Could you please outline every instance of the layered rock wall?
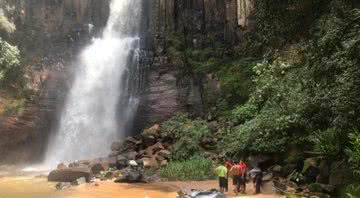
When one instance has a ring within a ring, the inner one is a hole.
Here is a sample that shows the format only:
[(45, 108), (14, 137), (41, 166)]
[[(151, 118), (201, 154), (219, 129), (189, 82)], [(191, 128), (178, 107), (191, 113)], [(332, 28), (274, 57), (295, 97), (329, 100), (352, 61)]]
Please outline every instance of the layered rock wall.
[(185, 35), (186, 43), (187, 47), (200, 48), (205, 47), (208, 38), (213, 38), (217, 41), (228, 44), (235, 44), (241, 42), (242, 36), (245, 31), (251, 30), (254, 0), (149, 0), (147, 30), (148, 37), (150, 37), (151, 42), (147, 42), (152, 55), (152, 63), (148, 64), (149, 69), (147, 75), (147, 86), (142, 95), (142, 103), (138, 120), (138, 124), (147, 125), (164, 121), (179, 112), (189, 112), (199, 116), (203, 113), (205, 96), (204, 87), (215, 87), (209, 84), (214, 84), (213, 79), (210, 79), (196, 75), (191, 71), (191, 67), (185, 63), (176, 63), (170, 60), (168, 52), (166, 51), (169, 44), (167, 39), (173, 34), (179, 33)]

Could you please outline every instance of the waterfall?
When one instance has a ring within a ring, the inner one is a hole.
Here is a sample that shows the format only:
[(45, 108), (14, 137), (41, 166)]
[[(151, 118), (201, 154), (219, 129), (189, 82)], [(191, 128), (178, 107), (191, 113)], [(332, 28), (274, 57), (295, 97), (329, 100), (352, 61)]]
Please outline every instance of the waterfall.
[(63, 111), (61, 113), (60, 123), (56, 132), (50, 140), (45, 158), (45, 164), (52, 165), (61, 162), (70, 162), (82, 159), (88, 159), (105, 156), (109, 153), (110, 144), (115, 140), (120, 138), (122, 133), (124, 133), (126, 123), (131, 122), (137, 107), (138, 99), (132, 93), (131, 80), (131, 73), (132, 67), (138, 67), (139, 38), (138, 34), (140, 29), (141, 7), (141, 0), (112, 0), (110, 4), (110, 15), (106, 26), (102, 33), (102, 37), (94, 39), (90, 45), (85, 48), (79, 56), (74, 82), (67, 97)]

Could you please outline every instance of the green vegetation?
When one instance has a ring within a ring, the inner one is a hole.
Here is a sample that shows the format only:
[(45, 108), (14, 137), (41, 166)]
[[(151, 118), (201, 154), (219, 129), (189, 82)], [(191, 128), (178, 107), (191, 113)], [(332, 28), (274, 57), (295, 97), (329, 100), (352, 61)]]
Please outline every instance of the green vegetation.
[(181, 161), (174, 161), (170, 162), (167, 166), (161, 169), (160, 172), (161, 177), (166, 178), (170, 180), (198, 180), (196, 181), (203, 180), (212, 179), (214, 178), (212, 161), (201, 157), (194, 157), (187, 160)]
[[(354, 174), (359, 174), (359, 156), (360, 102), (359, 98), (360, 92), (360, 11), (353, 2), (337, 0), (327, 1), (320, 0), (292, 1), (277, 0), (271, 1), (260, 1), (255, 2), (255, 30), (244, 35), (244, 41), (237, 46), (228, 46), (211, 39), (212, 35), (205, 35), (200, 47), (192, 45), (186, 35), (178, 34), (171, 38), (167, 47), (170, 58), (191, 67), (191, 71), (198, 75), (214, 74), (221, 85), (221, 96), (215, 99), (216, 103), (209, 105), (208, 113), (212, 115), (209, 119), (218, 121), (220, 130), (214, 135), (208, 130), (199, 130), (191, 119), (187, 118), (174, 118), (171, 122), (175, 133), (169, 133), (177, 138), (178, 145), (175, 150), (175, 160), (183, 160), (201, 151), (198, 137), (206, 137), (207, 134), (217, 138), (217, 153), (224, 153), (228, 157), (238, 158), (259, 153), (286, 155), (289, 148), (298, 148), (330, 163), (337, 161), (348, 161), (347, 166), (354, 168)], [(201, 127), (207, 124), (201, 121)], [(173, 131), (169, 128), (165, 127), (168, 132)]]
[(351, 184), (353, 185), (349, 185), (346, 189), (346, 192), (347, 198), (359, 198), (360, 196), (360, 184)]
[(17, 74), (19, 67), (20, 63), (19, 58), (19, 51), (16, 47), (11, 45), (5, 41), (3, 41), (0, 37), (0, 84), (6, 81), (13, 79)]
[(20, 53), (16, 46), (13, 46), (4, 40), (1, 33), (7, 33), (5, 34), (11, 33), (15, 31), (15, 26), (11, 21), (10, 22), (6, 16), (12, 12), (13, 8), (9, 5), (7, 1), (2, 1), (0, 4), (0, 85), (7, 81), (13, 80), (17, 77), (17, 73), (19, 73), (20, 57)]
[(350, 148), (347, 149), (347, 153), (349, 157), (349, 161), (352, 165), (355, 174), (356, 174), (360, 176), (360, 134), (357, 130), (356, 133), (354, 133), (350, 134), (351, 144)]
[(201, 141), (206, 135), (210, 135), (210, 133), (206, 122), (202, 120), (192, 120), (187, 117), (187, 115), (180, 114), (180, 115), (174, 117), (174, 118), (167, 121), (162, 124), (162, 135), (164, 139), (168, 139), (172, 143), (174, 143), (172, 150), (172, 160), (177, 161), (182, 160), (186, 160), (192, 157), (201, 155), (202, 148), (200, 146)]
[(25, 110), (25, 99), (15, 99), (11, 100), (5, 100), (5, 102), (2, 102), (2, 105), (0, 107), (3, 106), (3, 108), (0, 108), (0, 115), (14, 115), (14, 114), (18, 115), (22, 114)]

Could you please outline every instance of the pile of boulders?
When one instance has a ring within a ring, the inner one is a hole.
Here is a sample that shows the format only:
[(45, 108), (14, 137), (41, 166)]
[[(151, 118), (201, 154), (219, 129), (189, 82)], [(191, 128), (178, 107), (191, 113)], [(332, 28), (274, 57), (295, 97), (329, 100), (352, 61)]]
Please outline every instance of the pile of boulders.
[(111, 144), (111, 153), (106, 157), (90, 160), (80, 160), (66, 165), (62, 163), (58, 165), (57, 169), (50, 172), (48, 176), (48, 181), (57, 182), (61, 182), (55, 187), (58, 189), (63, 189), (73, 185), (79, 185), (86, 182), (90, 182), (95, 178), (102, 180), (113, 180), (117, 182), (135, 183), (136, 182), (149, 182), (158, 181), (160, 177), (156, 173), (155, 175), (145, 176), (144, 172), (147, 169), (156, 170), (161, 167), (166, 166), (170, 157), (169, 145), (162, 142), (159, 125), (154, 125), (154, 126), (146, 130), (142, 134), (132, 137), (127, 137), (123, 142), (118, 141)]
[(128, 166), (128, 162), (132, 160), (136, 162), (137, 164), (146, 168), (157, 169), (162, 166), (166, 166), (170, 157), (171, 153), (169, 150), (169, 145), (162, 142), (160, 134), (160, 129), (159, 125), (154, 125), (154, 126), (146, 130), (141, 134), (137, 136), (131, 137), (126, 138), (124, 142), (116, 142), (112, 143), (111, 147), (111, 151), (109, 157), (116, 160), (118, 169), (124, 168)]

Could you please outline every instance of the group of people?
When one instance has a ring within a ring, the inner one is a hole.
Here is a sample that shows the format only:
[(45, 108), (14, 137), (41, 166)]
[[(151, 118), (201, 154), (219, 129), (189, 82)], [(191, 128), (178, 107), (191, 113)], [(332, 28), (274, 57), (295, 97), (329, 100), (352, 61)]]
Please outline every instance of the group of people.
[(219, 182), (220, 192), (228, 192), (228, 180), (231, 175), (232, 178), (234, 187), (234, 191), (236, 194), (241, 193), (246, 193), (246, 190), (247, 176), (250, 176), (252, 178), (255, 189), (256, 194), (260, 193), (260, 189), (262, 184), (262, 172), (259, 168), (255, 168), (249, 171), (247, 166), (244, 162), (240, 160), (238, 163), (234, 163), (230, 161), (227, 161), (223, 166), (223, 164), (219, 166), (215, 169), (215, 173), (216, 173), (219, 179)]

